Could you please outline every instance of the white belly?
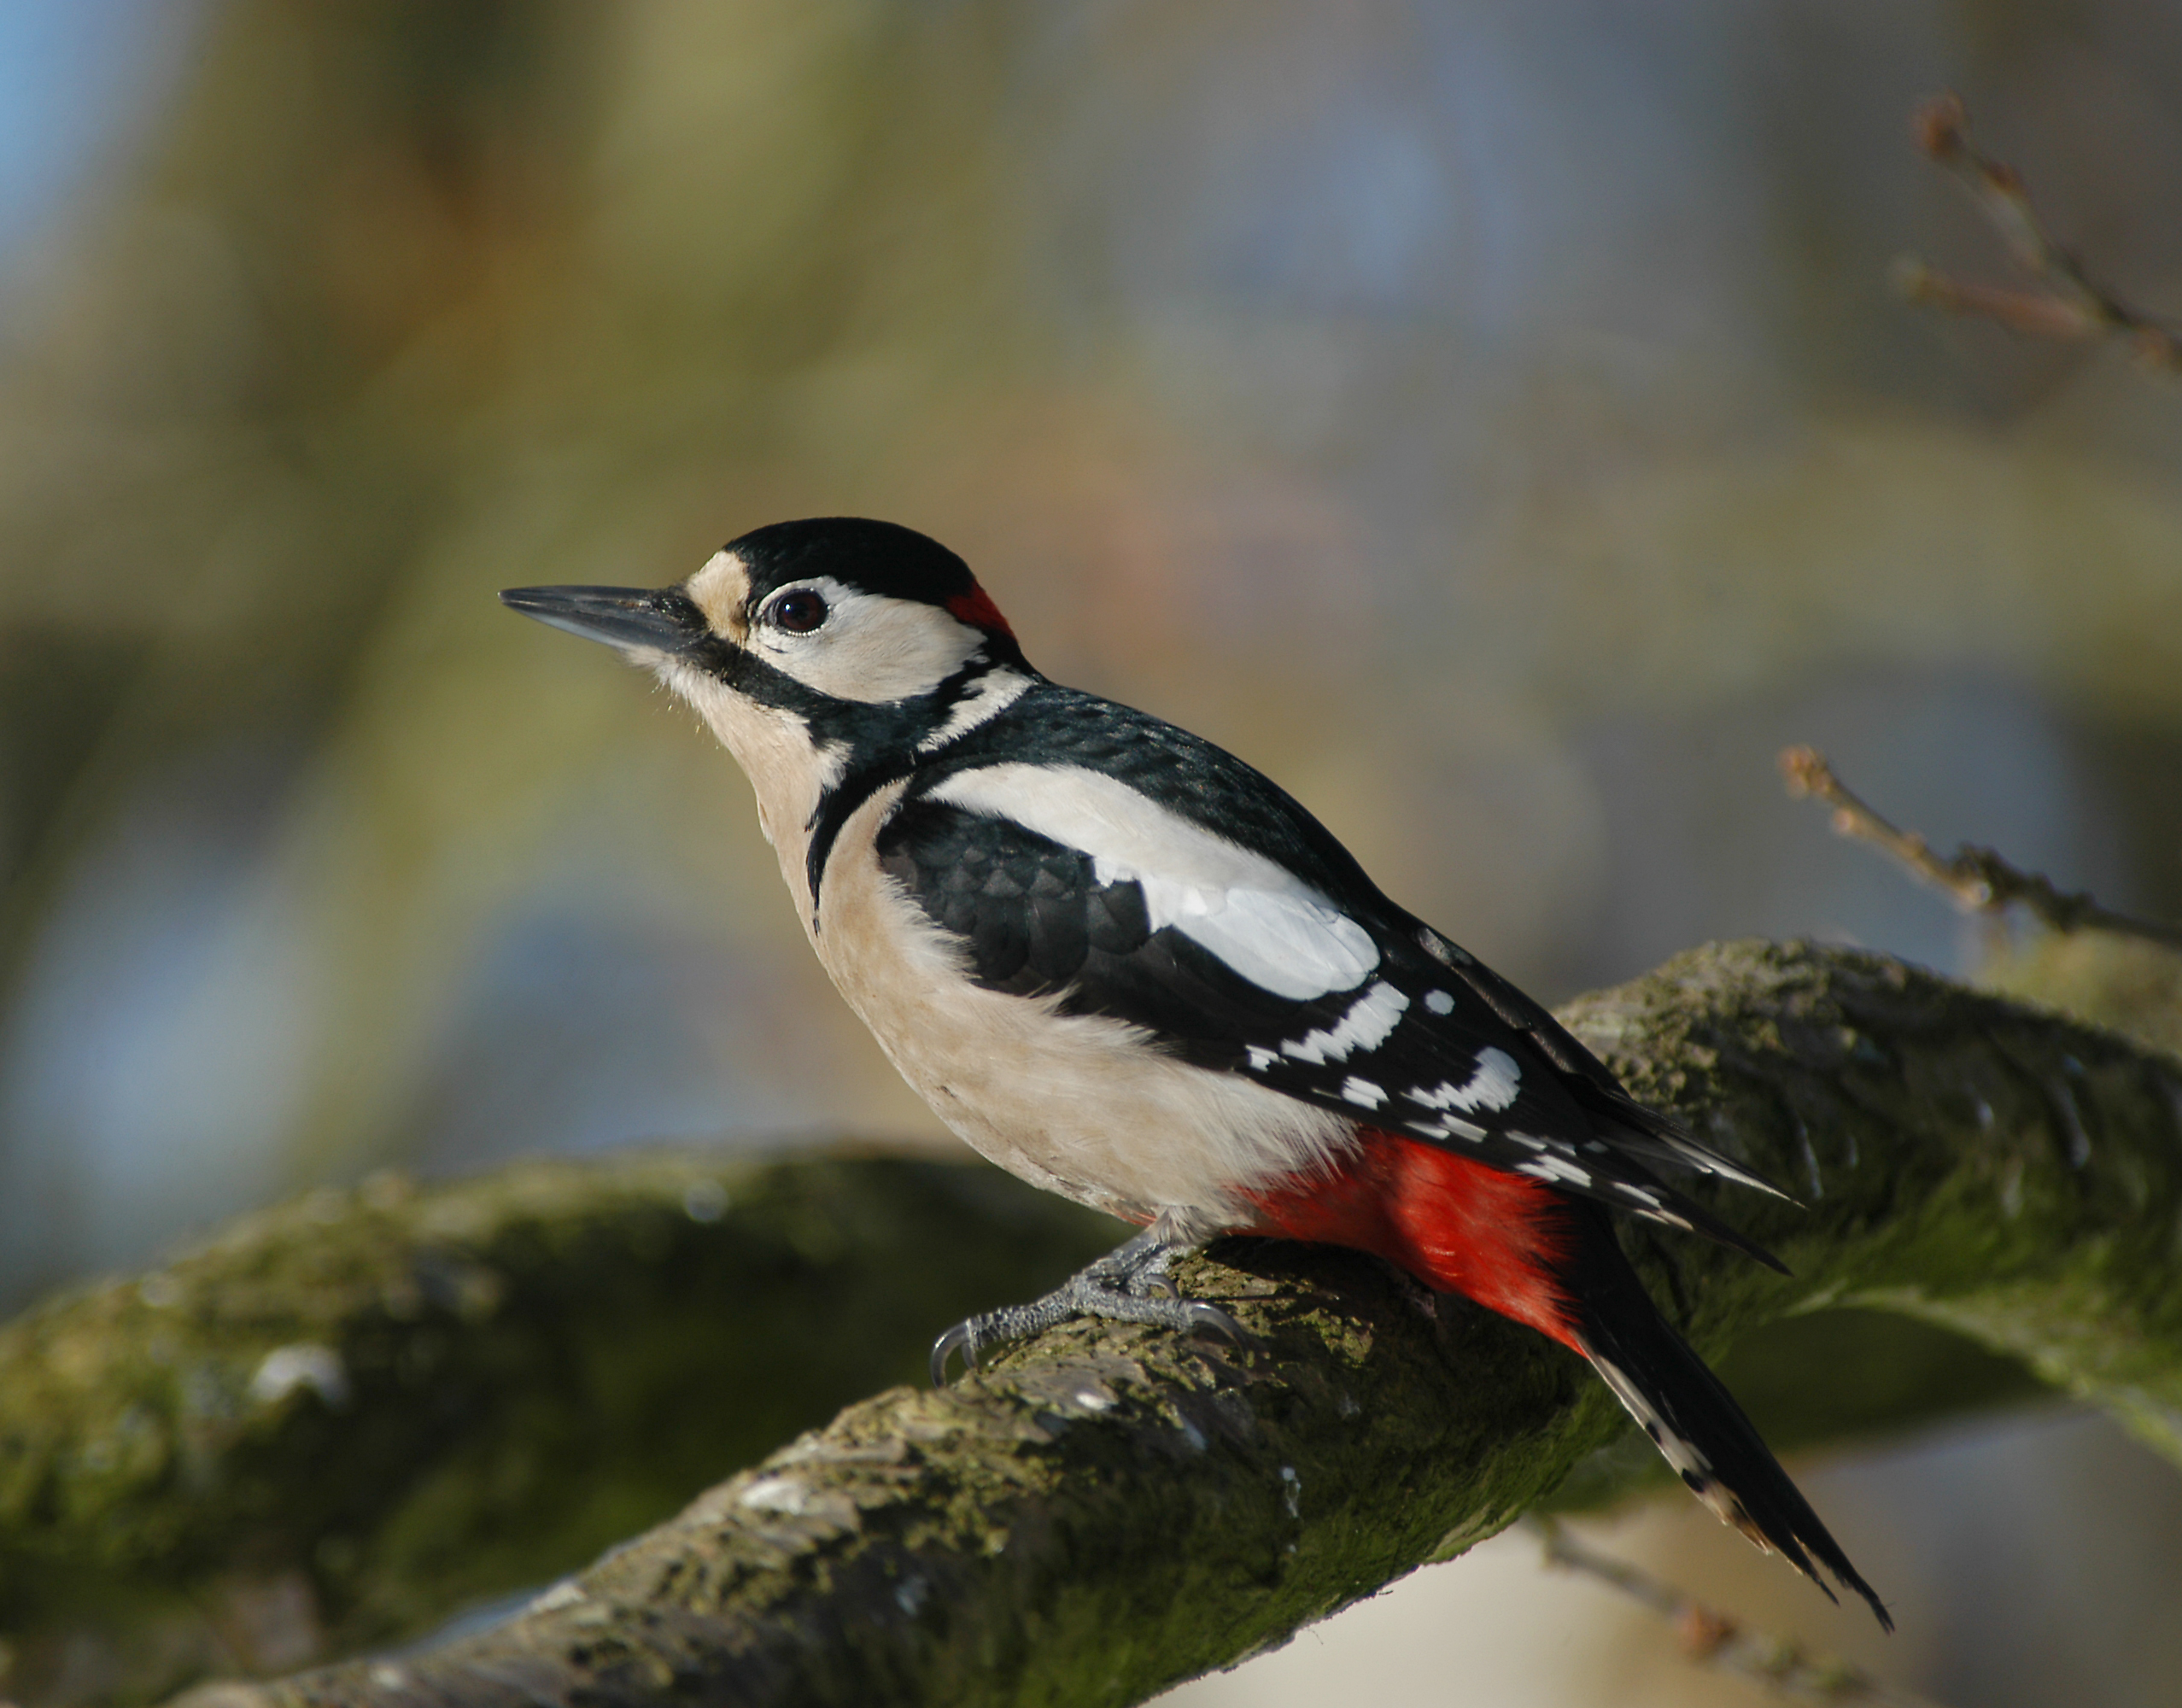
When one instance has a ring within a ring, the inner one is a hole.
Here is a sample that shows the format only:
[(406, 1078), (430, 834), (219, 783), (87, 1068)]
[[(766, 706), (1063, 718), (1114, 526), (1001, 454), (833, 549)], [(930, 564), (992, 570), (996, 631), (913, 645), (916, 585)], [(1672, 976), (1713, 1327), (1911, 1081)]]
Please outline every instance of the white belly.
[[(1136, 1222), (1162, 1217), (1176, 1236), (1197, 1239), (1250, 1220), (1245, 1190), (1323, 1164), (1351, 1141), (1352, 1122), (1231, 1074), (1201, 1069), (1147, 1050), (1141, 1030), (1106, 1016), (1057, 1015), (1055, 1002), (980, 990), (962, 978), (958, 951), (875, 863), (875, 828), (898, 793), (898, 785), (867, 803), (844, 829), (828, 868), (813, 945), (840, 991), (910, 1083), (950, 1127), (984, 1155), (1033, 1184)], [(803, 888), (784, 859), (792, 889)]]

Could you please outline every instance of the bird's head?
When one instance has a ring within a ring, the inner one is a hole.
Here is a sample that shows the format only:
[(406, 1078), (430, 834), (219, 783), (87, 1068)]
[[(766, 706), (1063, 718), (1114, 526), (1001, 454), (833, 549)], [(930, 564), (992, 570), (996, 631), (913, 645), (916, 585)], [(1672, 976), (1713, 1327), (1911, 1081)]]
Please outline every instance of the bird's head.
[(615, 646), (692, 704), (758, 781), (758, 767), (798, 763), (797, 747), (816, 767), (821, 787), (855, 765), (935, 745), (998, 711), (1033, 680), (1008, 624), (962, 559), (933, 540), (898, 524), (857, 518), (820, 518), (770, 524), (732, 541), (683, 582), (658, 590), (560, 586), (510, 589), (500, 595), (510, 607), (570, 633)]

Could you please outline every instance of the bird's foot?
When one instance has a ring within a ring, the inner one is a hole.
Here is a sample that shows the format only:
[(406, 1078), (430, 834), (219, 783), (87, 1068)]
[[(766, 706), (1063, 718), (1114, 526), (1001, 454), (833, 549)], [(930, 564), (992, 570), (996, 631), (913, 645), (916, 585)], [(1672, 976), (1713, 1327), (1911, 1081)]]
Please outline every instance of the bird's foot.
[(1216, 1306), (1182, 1297), (1168, 1272), (1173, 1260), (1191, 1249), (1149, 1229), (1088, 1266), (1059, 1288), (1033, 1302), (1005, 1307), (965, 1319), (938, 1337), (930, 1356), (933, 1385), (945, 1386), (951, 1357), (959, 1351), (966, 1370), (976, 1370), (980, 1352), (1030, 1336), (1078, 1316), (1155, 1325), (1185, 1332), (1201, 1329), (1212, 1330), (1238, 1343), (1244, 1338), (1241, 1328), (1228, 1313)]

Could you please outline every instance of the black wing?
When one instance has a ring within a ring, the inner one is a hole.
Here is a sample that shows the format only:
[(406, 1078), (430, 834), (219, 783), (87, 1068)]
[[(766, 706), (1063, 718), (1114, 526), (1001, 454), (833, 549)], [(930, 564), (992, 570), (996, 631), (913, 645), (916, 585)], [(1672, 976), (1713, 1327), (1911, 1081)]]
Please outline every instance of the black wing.
[(1694, 1228), (1778, 1267), (1771, 1256), (1660, 1179), (1653, 1164), (1678, 1162), (1764, 1184), (1628, 1097), (1607, 1070), (1530, 1000), (1424, 928), (1364, 921), (1380, 948), (1378, 971), (1354, 988), (1302, 1001), (1275, 995), (1243, 979), (1210, 951), (1173, 927), (1155, 930), (1138, 882), (1100, 882), (1093, 857), (1007, 820), (912, 795), (884, 825), (876, 848), (882, 868), (964, 951), (970, 975), (982, 986), (1014, 995), (1054, 997), (1062, 1012), (1103, 1015), (1142, 1026), (1174, 1055), (1208, 1068), (1235, 1072), (1298, 1098), (1675, 1226)]
[(1606, 1065), (1539, 1003), (1430, 927), (1410, 919), (1407, 935), (1475, 992), (1496, 1017), (1519, 1032), (1563, 1073), (1567, 1088), (1588, 1112), (1615, 1129), (1615, 1141), (1623, 1149), (1653, 1162), (1716, 1175), (1793, 1202), (1777, 1184), (1699, 1142), (1682, 1121), (1634, 1099)]

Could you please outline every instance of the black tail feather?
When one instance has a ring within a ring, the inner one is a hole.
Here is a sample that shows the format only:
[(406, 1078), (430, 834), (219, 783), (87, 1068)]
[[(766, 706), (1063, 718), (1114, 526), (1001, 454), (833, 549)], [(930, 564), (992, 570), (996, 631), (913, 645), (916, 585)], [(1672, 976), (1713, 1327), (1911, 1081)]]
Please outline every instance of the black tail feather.
[(1764, 1548), (1777, 1552), (1833, 1598), (1834, 1593), (1816, 1568), (1822, 1565), (1838, 1583), (1865, 1600), (1883, 1628), (1891, 1631), (1893, 1623), (1882, 1601), (1852, 1565), (1723, 1384), (1659, 1313), (1622, 1251), (1606, 1214), (1592, 1204), (1572, 1202), (1567, 1206), (1578, 1236), (1563, 1279), (1575, 1306), (1577, 1330), (1593, 1365), (1699, 1498)]

